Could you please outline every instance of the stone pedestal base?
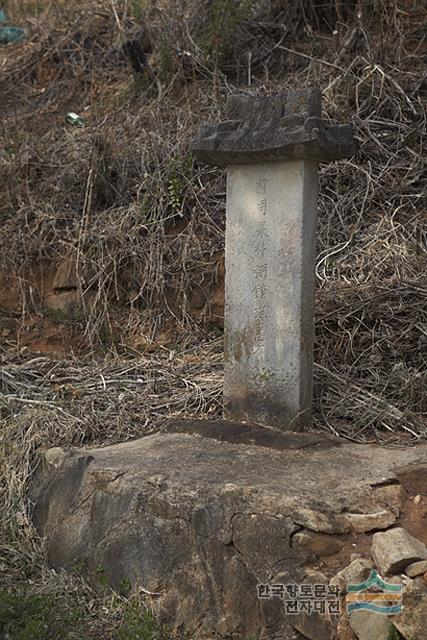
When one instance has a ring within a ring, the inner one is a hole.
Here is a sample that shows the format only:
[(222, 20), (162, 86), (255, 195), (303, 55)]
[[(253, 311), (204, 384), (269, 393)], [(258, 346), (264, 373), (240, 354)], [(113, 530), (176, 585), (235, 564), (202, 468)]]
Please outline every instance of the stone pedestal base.
[[(399, 467), (405, 468), (403, 479), (427, 457), (427, 445), (402, 450), (350, 444), (309, 434), (283, 434), (235, 423), (172, 422), (164, 433), (105, 448), (70, 451), (49, 449), (31, 484), (30, 497), (34, 504), (33, 519), (40, 534), (46, 537), (49, 562), (55, 567), (84, 567), (88, 575), (95, 577), (100, 566), (113, 587), (129, 582), (133, 589), (149, 593), (163, 620), (173, 628), (182, 628), (192, 637), (231, 636), (297, 638), (300, 631), (307, 637), (333, 638), (338, 617), (317, 615), (317, 619), (286, 614), (284, 603), (280, 598), (258, 598), (257, 584), (311, 583), (329, 579), (350, 562), (351, 553), (369, 553), (373, 531), (404, 523), (405, 500), (411, 500), (399, 482)], [(419, 538), (426, 534), (410, 531), (416, 520), (408, 518), (408, 531)]]

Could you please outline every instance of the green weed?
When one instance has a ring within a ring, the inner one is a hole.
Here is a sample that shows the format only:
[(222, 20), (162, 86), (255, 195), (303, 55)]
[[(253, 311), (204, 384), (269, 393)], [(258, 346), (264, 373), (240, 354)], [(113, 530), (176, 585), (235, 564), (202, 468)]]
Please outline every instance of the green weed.
[(53, 322), (60, 324), (74, 325), (84, 323), (84, 315), (81, 309), (74, 308), (66, 311), (59, 309), (55, 309), (44, 307), (42, 311), (44, 317), (48, 318)]
[(117, 635), (118, 640), (166, 640), (166, 635), (165, 630), (161, 628), (153, 614), (138, 600), (131, 600), (129, 606), (126, 611), (120, 628)]
[(181, 212), (183, 206), (185, 193), (189, 179), (191, 175), (193, 161), (191, 156), (187, 156), (181, 161), (175, 161), (172, 163), (167, 182), (167, 189), (169, 204), (175, 213)]
[(388, 633), (387, 640), (399, 640), (400, 636), (395, 626), (391, 623), (390, 622)]
[(95, 571), (96, 578), (100, 585), (105, 586), (107, 586), (108, 582), (108, 578), (106, 573), (104, 569), (101, 565), (98, 565)]
[(24, 589), (11, 592), (4, 590), (0, 591), (0, 637), (10, 640), (53, 640), (73, 640), (79, 636), (81, 617), (81, 612), (77, 609), (66, 611), (62, 610), (53, 596), (37, 596), (28, 594)]
[(214, 60), (222, 63), (228, 59), (231, 55), (234, 44), (235, 32), (238, 26), (241, 22), (249, 17), (252, 6), (252, 0), (213, 0), (209, 7), (209, 11), (206, 25), (199, 35), (198, 40), (198, 44), (205, 53), (208, 59)]

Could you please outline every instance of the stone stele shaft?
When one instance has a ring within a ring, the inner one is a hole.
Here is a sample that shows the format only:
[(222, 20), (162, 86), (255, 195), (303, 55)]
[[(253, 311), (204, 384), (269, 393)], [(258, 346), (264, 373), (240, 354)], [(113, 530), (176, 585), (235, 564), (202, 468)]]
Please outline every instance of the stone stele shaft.
[(313, 379), (314, 279), (318, 181), (318, 163), (350, 156), (356, 151), (351, 125), (327, 125), (321, 118), (321, 95), (319, 89), (308, 89), (292, 93), (263, 97), (240, 95), (230, 97), (227, 104), (228, 121), (204, 126), (192, 147), (198, 161), (227, 167), (225, 321), (225, 363), (224, 400), (227, 413), (233, 419), (269, 425), (284, 430), (300, 430), (310, 421)]

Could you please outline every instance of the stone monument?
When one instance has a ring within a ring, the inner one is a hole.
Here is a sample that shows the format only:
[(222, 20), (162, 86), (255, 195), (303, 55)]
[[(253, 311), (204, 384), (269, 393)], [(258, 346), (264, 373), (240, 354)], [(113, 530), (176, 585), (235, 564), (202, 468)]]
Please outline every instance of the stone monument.
[(356, 149), (351, 125), (332, 125), (321, 119), (321, 92), (313, 88), (272, 96), (235, 95), (228, 98), (226, 122), (203, 126), (193, 145), (193, 151), (199, 162), (227, 167), (226, 237), (225, 246), (226, 279), (225, 284), (225, 364), (224, 399), (227, 415), (233, 419), (268, 425), (284, 430), (299, 431), (310, 421), (313, 383), (314, 283), (318, 181), (318, 164), (351, 156)]
[[(382, 639), (399, 630), (404, 638), (424, 639), (427, 610), (427, 585), (421, 577), (427, 560), (427, 532), (422, 520), (427, 499), (427, 444), (398, 449), (356, 444), (319, 434), (280, 432), (303, 426), (310, 414), (312, 375), (313, 301), (317, 175), (317, 162), (348, 156), (355, 150), (350, 126), (327, 126), (320, 118), (320, 93), (314, 90), (268, 98), (236, 97), (229, 101), (229, 122), (203, 129), (194, 149), (200, 160), (228, 166), (226, 257), (226, 355), (225, 398), (231, 416), (280, 428), (276, 429), (225, 420), (172, 420), (158, 433), (101, 448), (53, 449), (46, 451), (28, 486), (32, 521), (44, 540), (49, 563), (56, 568), (80, 568), (99, 587), (99, 566), (109, 585), (120, 591), (125, 582), (133, 595), (142, 595), (174, 635), (196, 638), (243, 638), (331, 640), (347, 638), (380, 629)], [(389, 617), (377, 612), (369, 627), (360, 609), (346, 615), (343, 596), (347, 582), (361, 583), (375, 568), (398, 581), (406, 570), (403, 615)]]

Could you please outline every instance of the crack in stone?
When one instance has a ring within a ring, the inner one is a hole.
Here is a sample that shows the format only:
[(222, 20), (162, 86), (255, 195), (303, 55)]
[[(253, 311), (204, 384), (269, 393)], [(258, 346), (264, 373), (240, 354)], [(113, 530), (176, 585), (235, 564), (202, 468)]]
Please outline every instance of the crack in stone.
[(291, 533), (289, 539), (289, 544), (290, 548), (295, 548), (293, 547), (294, 543), (294, 538), (295, 534), (307, 528), (298, 524), (294, 522), (294, 525), (297, 527), (296, 530)]

